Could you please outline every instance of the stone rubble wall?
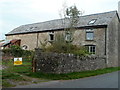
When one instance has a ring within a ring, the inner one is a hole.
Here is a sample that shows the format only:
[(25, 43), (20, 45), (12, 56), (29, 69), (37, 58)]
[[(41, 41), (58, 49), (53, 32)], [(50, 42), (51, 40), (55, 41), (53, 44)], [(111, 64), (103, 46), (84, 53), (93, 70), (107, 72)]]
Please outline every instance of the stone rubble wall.
[(40, 49), (36, 49), (35, 51), (35, 55), (34, 59), (36, 60), (36, 70), (37, 72), (41, 71), (39, 72), (50, 73), (64, 73), (77, 72), (89, 70), (95, 70), (99, 69), (106, 68), (106, 59), (105, 57), (91, 56), (78, 56), (71, 54), (55, 53), (42, 52)]

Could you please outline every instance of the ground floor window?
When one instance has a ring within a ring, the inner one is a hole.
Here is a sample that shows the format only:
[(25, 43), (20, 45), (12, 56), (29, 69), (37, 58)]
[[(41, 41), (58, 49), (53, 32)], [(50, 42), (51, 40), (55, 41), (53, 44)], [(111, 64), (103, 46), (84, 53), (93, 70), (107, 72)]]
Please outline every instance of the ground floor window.
[(29, 48), (28, 47), (27, 45), (23, 45), (22, 48), (23, 49), (25, 50)]
[(91, 54), (95, 54), (96, 52), (96, 46), (94, 45), (85, 45), (85, 47), (86, 47), (88, 52)]

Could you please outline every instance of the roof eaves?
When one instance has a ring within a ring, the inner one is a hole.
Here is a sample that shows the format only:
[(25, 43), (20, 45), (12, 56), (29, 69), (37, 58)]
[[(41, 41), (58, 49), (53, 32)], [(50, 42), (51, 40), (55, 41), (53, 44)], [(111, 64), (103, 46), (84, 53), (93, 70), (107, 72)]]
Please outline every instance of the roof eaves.
[[(55, 29), (49, 30), (39, 31), (27, 32), (15, 33), (9, 34), (5, 34), (5, 36), (16, 35), (20, 34), (24, 34), (37, 33), (47, 32), (54, 31), (60, 31), (65, 29), (63, 28), (59, 29)], [(105, 25), (95, 25), (89, 26), (91, 25), (87, 26), (76, 27), (76, 29), (82, 29), (95, 28), (106, 28), (107, 26), (107, 24), (103, 24)]]

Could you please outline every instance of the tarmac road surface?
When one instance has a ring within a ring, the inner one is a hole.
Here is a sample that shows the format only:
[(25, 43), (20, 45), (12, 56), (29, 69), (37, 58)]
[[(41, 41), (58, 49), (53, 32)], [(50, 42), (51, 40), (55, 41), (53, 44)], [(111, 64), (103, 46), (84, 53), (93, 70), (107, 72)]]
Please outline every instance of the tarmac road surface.
[[(58, 80), (46, 82), (35, 84), (22, 86), (16, 87), (14, 88), (118, 88), (118, 71), (116, 72), (114, 72), (100, 75), (96, 76), (88, 77), (79, 79), (69, 80)], [(119, 72), (120, 74), (120, 71)]]

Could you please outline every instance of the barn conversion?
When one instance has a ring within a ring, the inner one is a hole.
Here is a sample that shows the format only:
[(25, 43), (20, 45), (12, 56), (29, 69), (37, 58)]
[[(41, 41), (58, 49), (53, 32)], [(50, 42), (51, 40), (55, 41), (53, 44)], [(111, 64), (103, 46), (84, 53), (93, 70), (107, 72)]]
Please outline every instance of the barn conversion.
[[(109, 11), (111, 12), (107, 12), (101, 13), (88, 15), (82, 16), (79, 19), (78, 23), (75, 28), (77, 28), (76, 29), (73, 36), (74, 37), (73, 44), (82, 46), (86, 46), (89, 48), (89, 52), (100, 56), (105, 56), (107, 59), (107, 63), (109, 63), (109, 66), (117, 66), (118, 64), (118, 60), (120, 52), (120, 38), (119, 40), (120, 34), (120, 25), (119, 16), (117, 12), (118, 11)], [(18, 39), (21, 41), (20, 46), (27, 50), (34, 50), (34, 48), (41, 47), (41, 43), (39, 42), (46, 42), (47, 40), (47, 46), (49, 46), (55, 39), (57, 34), (59, 33), (63, 33), (65, 27), (67, 29), (70, 23), (68, 19), (57, 19), (55, 20), (54, 20), (43, 22), (30, 24), (21, 26), (16, 28), (10, 32), (6, 34), (6, 38), (7, 40)], [(68, 35), (64, 37), (67, 41), (69, 35)], [(63, 20), (67, 23), (64, 24), (61, 22), (63, 22)]]

